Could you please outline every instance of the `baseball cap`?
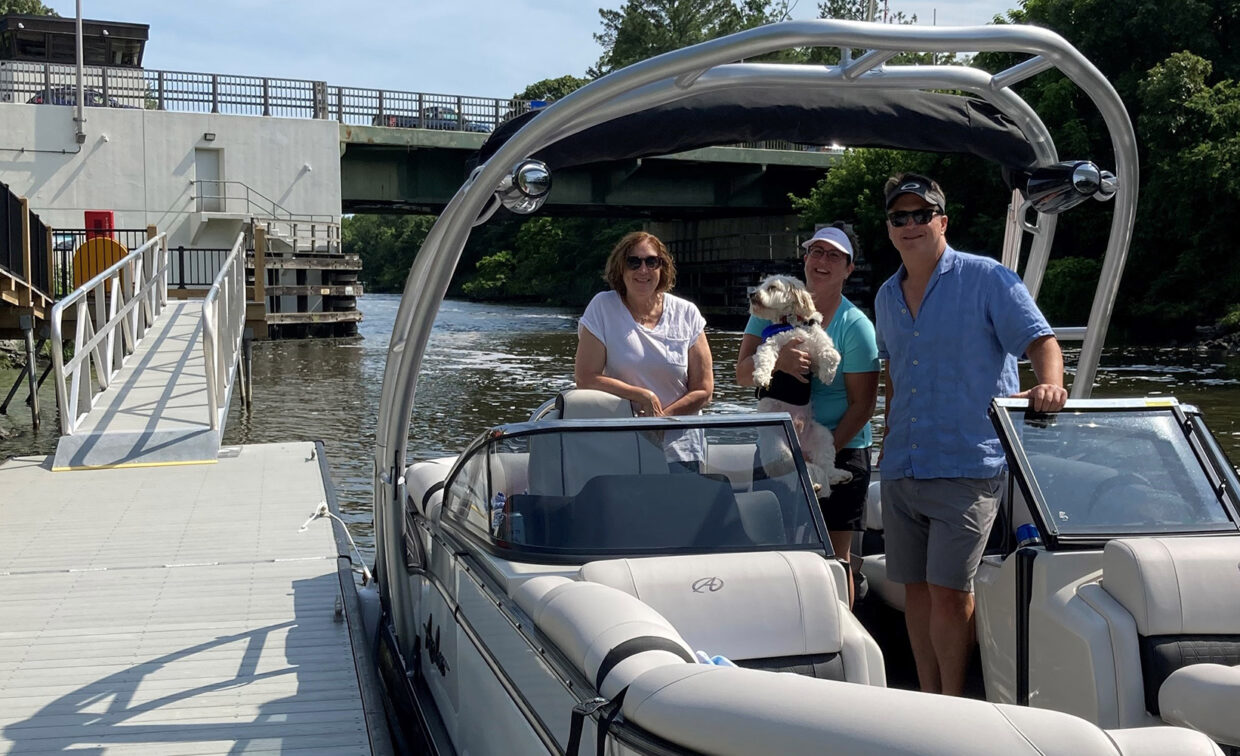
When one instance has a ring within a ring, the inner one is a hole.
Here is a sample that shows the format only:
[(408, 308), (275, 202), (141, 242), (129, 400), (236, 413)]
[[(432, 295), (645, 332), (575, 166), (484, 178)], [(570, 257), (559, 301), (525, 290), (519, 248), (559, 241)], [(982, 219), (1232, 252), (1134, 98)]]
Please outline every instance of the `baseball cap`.
[(905, 194), (914, 194), (930, 204), (938, 207), (940, 211), (945, 211), (945, 199), (941, 191), (934, 189), (932, 180), (917, 174), (907, 174), (899, 184), (887, 193), (885, 200), (885, 207), (889, 209), (898, 196)]
[(827, 226), (817, 230), (811, 238), (800, 245), (807, 250), (817, 241), (823, 241), (847, 254), (850, 260), (854, 257), (853, 247), (844, 231), (837, 227)]

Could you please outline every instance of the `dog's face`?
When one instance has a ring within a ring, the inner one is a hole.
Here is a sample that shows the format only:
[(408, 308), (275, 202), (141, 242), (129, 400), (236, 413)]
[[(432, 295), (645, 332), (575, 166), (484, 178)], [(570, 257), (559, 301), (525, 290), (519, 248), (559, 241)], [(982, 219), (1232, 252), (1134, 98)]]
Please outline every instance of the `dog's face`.
[(817, 313), (812, 297), (801, 281), (793, 277), (782, 275), (767, 276), (750, 294), (749, 298), (751, 315), (775, 322), (781, 321), (793, 316), (802, 320), (808, 320)]

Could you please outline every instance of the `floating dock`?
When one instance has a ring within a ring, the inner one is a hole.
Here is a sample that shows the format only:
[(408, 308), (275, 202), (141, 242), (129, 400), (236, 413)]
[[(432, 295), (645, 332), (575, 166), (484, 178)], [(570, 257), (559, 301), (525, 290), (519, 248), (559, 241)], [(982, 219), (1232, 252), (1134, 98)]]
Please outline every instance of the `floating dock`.
[(217, 464), (51, 472), (51, 458), (17, 458), (0, 465), (0, 695), (0, 752), (25, 754), (78, 751), (100, 754), (353, 754), (390, 753), (391, 747), (365, 644), (342, 525), (322, 518), (299, 530), (321, 502), (335, 503), (320, 445), (293, 443), (224, 448)]

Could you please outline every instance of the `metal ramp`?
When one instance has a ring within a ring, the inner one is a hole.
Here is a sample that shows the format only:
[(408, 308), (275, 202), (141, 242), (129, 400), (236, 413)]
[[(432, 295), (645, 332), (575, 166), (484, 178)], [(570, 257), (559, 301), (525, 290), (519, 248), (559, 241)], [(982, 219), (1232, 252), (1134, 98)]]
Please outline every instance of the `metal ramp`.
[(216, 462), (239, 358), (245, 305), (243, 236), (239, 236), (205, 300), (167, 302), (167, 237), (159, 235), (57, 303), (52, 312), (53, 344), (66, 342), (62, 331), (68, 313), (74, 321), (73, 356), (66, 360), (60, 350), (53, 350), (62, 432), (51, 466), (54, 471)]

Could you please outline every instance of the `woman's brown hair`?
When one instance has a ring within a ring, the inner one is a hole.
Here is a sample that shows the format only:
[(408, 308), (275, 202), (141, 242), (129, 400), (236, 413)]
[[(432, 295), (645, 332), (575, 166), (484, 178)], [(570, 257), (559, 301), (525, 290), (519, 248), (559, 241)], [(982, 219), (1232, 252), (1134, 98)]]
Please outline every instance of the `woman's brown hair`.
[(613, 290), (617, 291), (622, 297), (626, 295), (626, 288), (624, 282), (624, 274), (627, 258), (637, 246), (643, 242), (648, 242), (655, 250), (663, 262), (660, 272), (660, 279), (657, 291), (661, 293), (673, 289), (676, 279), (676, 267), (666, 246), (658, 237), (643, 231), (635, 231), (627, 234), (619, 240), (611, 252), (607, 260), (603, 277)]

